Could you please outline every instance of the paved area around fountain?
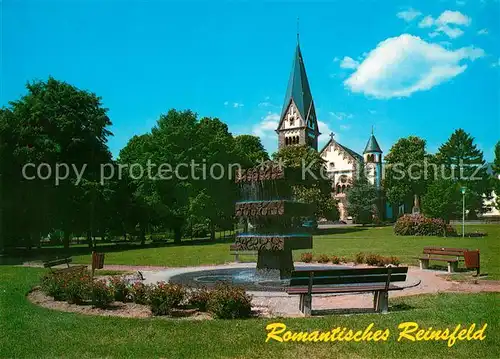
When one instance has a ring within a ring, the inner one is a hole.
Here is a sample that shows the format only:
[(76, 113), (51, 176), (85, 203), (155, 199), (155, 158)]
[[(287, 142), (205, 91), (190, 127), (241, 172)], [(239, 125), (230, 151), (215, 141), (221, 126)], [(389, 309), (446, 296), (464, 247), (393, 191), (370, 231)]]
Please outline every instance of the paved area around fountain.
[[(405, 287), (409, 287), (421, 281), (419, 285), (402, 291), (390, 292), (390, 298), (423, 294), (429, 294), (443, 292), (457, 292), (461, 293), (472, 292), (500, 292), (500, 281), (495, 280), (473, 279), (466, 281), (452, 281), (446, 278), (448, 274), (441, 270), (422, 270), (417, 267), (409, 267), (407, 282), (397, 284)], [(272, 317), (284, 317), (303, 316), (298, 309), (299, 296), (289, 296), (283, 291), (248, 291), (253, 297), (253, 307), (265, 316)], [(209, 270), (234, 268), (255, 269), (256, 263), (230, 263), (223, 265), (173, 268), (146, 266), (114, 265), (105, 265), (104, 270), (141, 271), (146, 283), (154, 283), (160, 281), (167, 281), (172, 277), (183, 273), (198, 272)], [(324, 309), (333, 309), (372, 308), (372, 294), (367, 294), (349, 295), (318, 295), (313, 297), (313, 309), (319, 310)], [(344, 267), (347, 265), (334, 265), (295, 263), (296, 268), (311, 266), (338, 268)], [(41, 266), (41, 263), (25, 263), (24, 266)], [(365, 267), (365, 265), (359, 265), (358, 267)], [(347, 266), (353, 267), (353, 263)]]

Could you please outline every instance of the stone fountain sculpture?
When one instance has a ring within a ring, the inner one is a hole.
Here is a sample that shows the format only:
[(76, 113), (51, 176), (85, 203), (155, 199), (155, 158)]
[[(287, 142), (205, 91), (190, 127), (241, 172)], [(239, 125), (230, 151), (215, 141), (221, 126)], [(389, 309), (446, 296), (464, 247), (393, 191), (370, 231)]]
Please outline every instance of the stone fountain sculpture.
[(286, 169), (270, 160), (266, 165), (239, 171), (236, 175), (236, 181), (239, 185), (241, 194), (241, 201), (235, 203), (236, 215), (244, 225), (245, 231), (237, 235), (233, 248), (242, 251), (258, 251), (257, 272), (268, 277), (289, 278), (291, 273), (294, 269), (292, 250), (312, 248), (312, 235), (306, 231), (302, 225), (304, 217), (309, 217), (314, 211), (313, 206), (294, 200), (292, 186), (299, 181), (300, 170)]

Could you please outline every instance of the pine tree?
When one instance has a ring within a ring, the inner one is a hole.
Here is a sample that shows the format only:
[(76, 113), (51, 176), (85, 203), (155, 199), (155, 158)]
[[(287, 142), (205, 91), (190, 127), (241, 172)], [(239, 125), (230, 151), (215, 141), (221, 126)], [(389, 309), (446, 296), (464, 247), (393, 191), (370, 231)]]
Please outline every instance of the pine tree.
[(355, 223), (360, 224), (364, 224), (373, 222), (373, 218), (378, 215), (377, 202), (379, 195), (378, 191), (375, 186), (369, 183), (365, 175), (364, 176), (365, 171), (360, 171), (359, 177), (354, 181), (352, 187), (347, 192), (347, 212), (352, 216)]
[(465, 199), (469, 217), (475, 218), (476, 215), (484, 212), (488, 209), (484, 206), (484, 197), (489, 197), (491, 193), (491, 185), (485, 164), (482, 151), (478, 149), (474, 142), (474, 138), (467, 133), (462, 129), (457, 129), (451, 136), (447, 142), (440, 147), (436, 157), (437, 162), (440, 167), (437, 172), (437, 179), (449, 179), (455, 185), (458, 191), (462, 187), (466, 187), (466, 195)]

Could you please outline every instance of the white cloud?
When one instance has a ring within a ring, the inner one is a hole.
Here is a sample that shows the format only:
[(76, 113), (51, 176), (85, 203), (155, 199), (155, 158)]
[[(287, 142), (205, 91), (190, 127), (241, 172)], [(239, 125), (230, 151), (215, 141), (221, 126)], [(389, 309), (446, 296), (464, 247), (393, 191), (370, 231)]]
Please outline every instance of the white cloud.
[(224, 102), (224, 106), (226, 106), (230, 103), (227, 101), (226, 101)]
[(500, 57), (497, 61), (491, 64), (491, 67), (500, 67)]
[(343, 112), (330, 112), (328, 113), (336, 119), (339, 120), (349, 119), (353, 117), (353, 116), (354, 115)]
[(435, 27), (434, 31), (429, 34), (431, 38), (436, 36), (442, 33), (453, 39), (463, 35), (464, 31), (458, 27), (461, 26), (470, 26), (471, 19), (467, 16), (458, 11), (446, 10), (440, 14), (440, 16), (436, 19), (429, 15), (423, 18), (420, 22), (418, 26), (421, 28), (426, 28)]
[(436, 19), (436, 23), (439, 24), (443, 25), (450, 24), (458, 25), (469, 26), (471, 21), (469, 17), (465, 15), (458, 11), (454, 11), (446, 10)]
[(462, 35), (463, 35), (464, 31), (457, 27), (452, 28), (447, 25), (444, 25), (437, 28), (436, 31), (441, 32), (445, 34), (449, 37), (453, 39), (454, 39)]
[(478, 35), (486, 35), (488, 34), (488, 30), (485, 28), (482, 29), (477, 32)]
[(402, 19), (406, 21), (406, 22), (410, 22), (416, 18), (417, 17), (421, 15), (421, 14), (422, 13), (417, 10), (411, 8), (407, 10), (399, 12), (396, 14), (397, 17)]
[(260, 103), (257, 105), (260, 107), (269, 107), (273, 105), (269, 102), (265, 101)]
[(340, 67), (346, 69), (355, 69), (359, 66), (359, 62), (348, 56), (345, 56), (342, 60), (340, 64)]
[(415, 92), (428, 90), (455, 77), (466, 70), (468, 62), (472, 61), (484, 55), (484, 51), (480, 48), (466, 47), (455, 50), (448, 50), (437, 44), (429, 43), (419, 37), (407, 34), (403, 34), (397, 37), (389, 38), (379, 43), (376, 48), (371, 51), (368, 56), (359, 66), (356, 72), (344, 81), (345, 86), (353, 92), (361, 93), (378, 98), (407, 97)]
[(276, 130), (279, 124), (280, 116), (278, 113), (269, 113), (264, 117), (263, 117), (259, 123), (253, 126), (252, 133), (257, 136), (263, 139), (276, 136), (275, 130)]
[(421, 20), (418, 25), (421, 28), (426, 28), (430, 27), (434, 25), (434, 21), (433, 17), (428, 15)]
[(350, 129), (350, 126), (348, 125), (340, 125), (340, 128), (344, 130), (346, 130)]
[(336, 57), (332, 60), (335, 62), (341, 61), (340, 60), (340, 58), (338, 57)]
[(244, 104), (236, 102), (234, 103), (233, 104), (233, 108), (237, 108), (245, 106), (244, 105)]

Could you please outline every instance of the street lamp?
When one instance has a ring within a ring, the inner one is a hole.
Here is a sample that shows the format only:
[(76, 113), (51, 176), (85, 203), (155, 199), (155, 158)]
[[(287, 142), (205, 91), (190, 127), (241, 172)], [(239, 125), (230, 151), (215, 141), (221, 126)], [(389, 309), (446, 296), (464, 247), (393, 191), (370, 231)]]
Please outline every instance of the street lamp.
[(463, 199), (463, 210), (462, 227), (462, 236), (464, 239), (465, 233), (465, 199), (466, 187), (461, 187), (461, 191)]

